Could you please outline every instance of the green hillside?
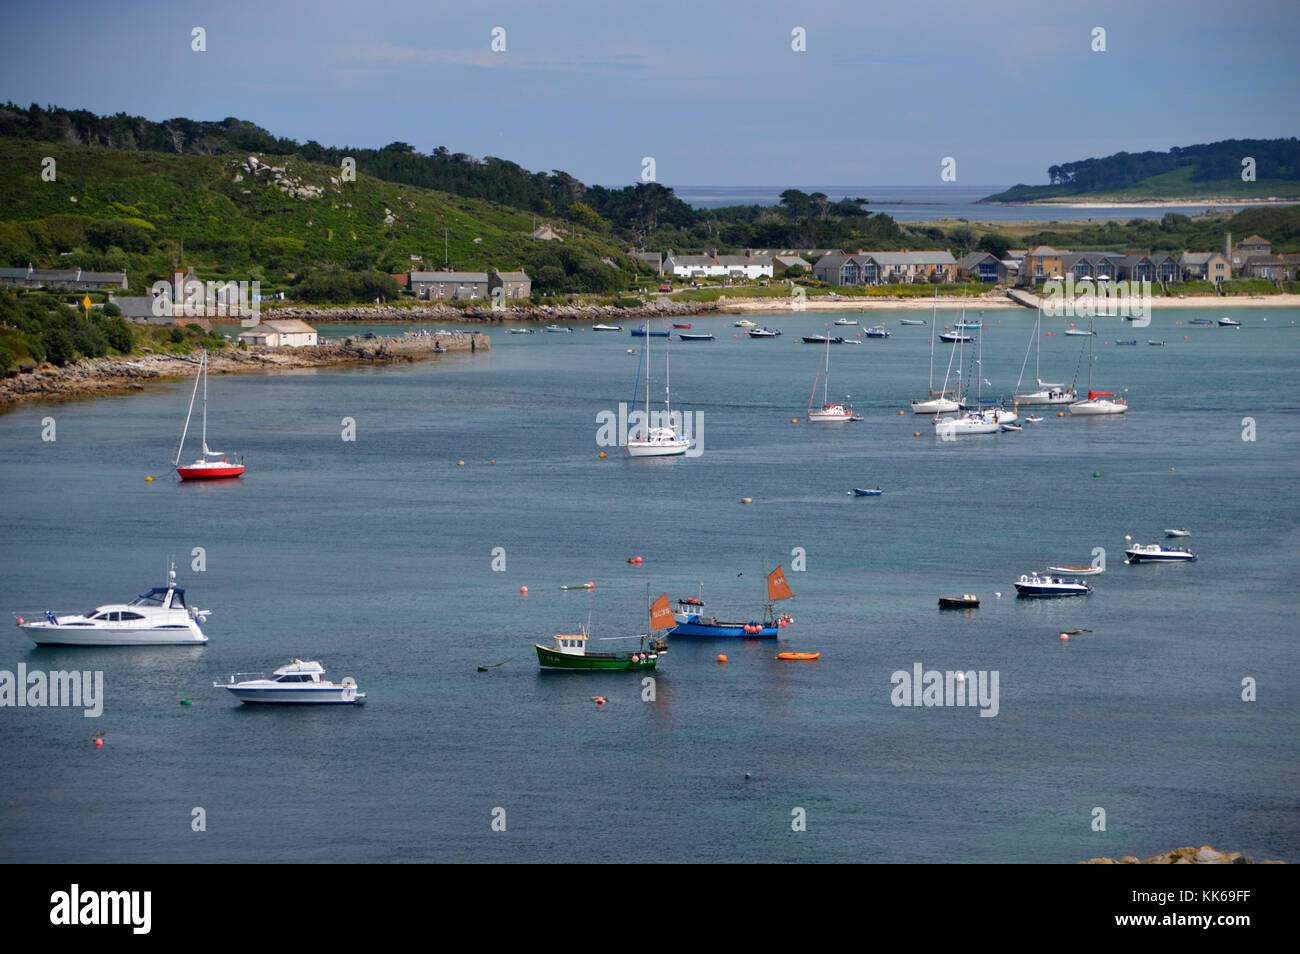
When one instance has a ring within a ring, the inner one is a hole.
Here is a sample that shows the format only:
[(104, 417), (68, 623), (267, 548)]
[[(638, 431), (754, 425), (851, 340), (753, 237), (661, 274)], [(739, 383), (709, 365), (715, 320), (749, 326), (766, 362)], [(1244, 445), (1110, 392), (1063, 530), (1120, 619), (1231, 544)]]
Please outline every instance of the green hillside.
[[(1300, 198), (1300, 140), (1292, 138), (1272, 140), (1234, 140), (1172, 149), (1166, 152), (1120, 153), (1109, 156), (1048, 167), (1049, 184), (1041, 186), (1019, 185), (980, 201), (1015, 203), (1054, 200), (1086, 199), (1097, 201), (1121, 201), (1206, 198), (1211, 199), (1234, 198), (1241, 199)], [(1255, 181), (1242, 181), (1243, 157), (1255, 159)]]
[[(93, 270), (127, 270), (133, 292), (143, 293), (176, 262), (194, 267), (200, 278), (259, 280), (265, 293), (287, 286), (310, 269), (384, 273), (445, 267), (464, 270), (528, 267), (539, 290), (609, 292), (628, 287), (635, 266), (612, 238), (555, 217), (549, 221), (558, 229), (572, 229), (562, 244), (533, 241), (533, 215), (487, 200), (457, 196), (359, 175), (354, 182), (342, 182), (339, 168), (288, 156), (258, 155), (267, 171), (249, 172), (246, 155), (172, 155), (0, 138), (0, 164), (11, 173), (0, 183), (0, 264), (9, 266), (80, 267)], [(46, 156), (55, 159), (56, 181), (43, 181), (41, 173)]]

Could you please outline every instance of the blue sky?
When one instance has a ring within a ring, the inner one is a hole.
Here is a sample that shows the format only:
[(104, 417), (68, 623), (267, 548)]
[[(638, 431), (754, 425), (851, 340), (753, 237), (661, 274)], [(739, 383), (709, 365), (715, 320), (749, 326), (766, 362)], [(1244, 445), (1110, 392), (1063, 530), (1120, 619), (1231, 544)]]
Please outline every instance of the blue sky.
[[(1292, 137), (1300, 126), (1300, 3), (1207, 0), (980, 4), (941, 1), (785, 3), (747, 2), (412, 2), (57, 2), (8, 11), (0, 46), (0, 99), (145, 115), (149, 118), (249, 119), (279, 135), (331, 145), (381, 146), (394, 140), (513, 160), (530, 169), (563, 169), (590, 183), (623, 184), (637, 180), (643, 155), (655, 157), (658, 180), (668, 185), (937, 184), (942, 157), (956, 157), (959, 184), (1045, 182), (1048, 165), (1095, 156), (1236, 138)], [(207, 52), (191, 51), (191, 29), (206, 29)], [(806, 30), (806, 53), (790, 49), (793, 28)], [(1106, 52), (1092, 52), (1092, 29), (1106, 29)], [(505, 28), (505, 52), (490, 50), (494, 27)]]

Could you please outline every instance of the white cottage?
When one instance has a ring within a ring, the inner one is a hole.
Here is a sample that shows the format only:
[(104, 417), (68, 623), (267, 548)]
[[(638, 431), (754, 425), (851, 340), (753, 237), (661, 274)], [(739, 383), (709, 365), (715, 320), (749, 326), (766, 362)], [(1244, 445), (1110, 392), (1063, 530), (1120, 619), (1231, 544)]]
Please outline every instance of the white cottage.
[(272, 347), (295, 347), (314, 346), (319, 342), (316, 330), (299, 319), (265, 321), (252, 328), (247, 329), (238, 334), (237, 339), (250, 345), (260, 345)]

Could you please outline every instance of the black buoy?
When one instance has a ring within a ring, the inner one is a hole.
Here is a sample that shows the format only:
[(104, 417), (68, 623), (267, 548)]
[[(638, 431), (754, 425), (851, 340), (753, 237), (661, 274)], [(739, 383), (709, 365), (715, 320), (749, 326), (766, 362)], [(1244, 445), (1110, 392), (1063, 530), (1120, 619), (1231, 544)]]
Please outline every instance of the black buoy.
[(751, 779), (751, 774), (747, 772), (746, 774), (745, 772), (745, 779)]
[(481, 665), (477, 667), (477, 671), (481, 672), (485, 672), (489, 671), (489, 667)]

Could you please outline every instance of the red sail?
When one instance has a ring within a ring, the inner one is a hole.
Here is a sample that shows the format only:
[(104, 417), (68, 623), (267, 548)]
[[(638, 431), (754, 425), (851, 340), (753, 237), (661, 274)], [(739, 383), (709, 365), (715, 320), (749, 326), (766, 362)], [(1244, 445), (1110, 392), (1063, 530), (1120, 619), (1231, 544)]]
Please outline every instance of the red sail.
[(783, 568), (779, 566), (769, 574), (767, 580), (768, 598), (772, 601), (794, 597), (784, 577)]
[(655, 631), (676, 626), (677, 624), (673, 616), (666, 593), (660, 596), (653, 604), (651, 608), (651, 614), (650, 631)]
[(1116, 395), (1110, 392), (1097, 392), (1089, 390), (1088, 395), (1088, 399), (1093, 400), (1099, 397), (1115, 397)]

